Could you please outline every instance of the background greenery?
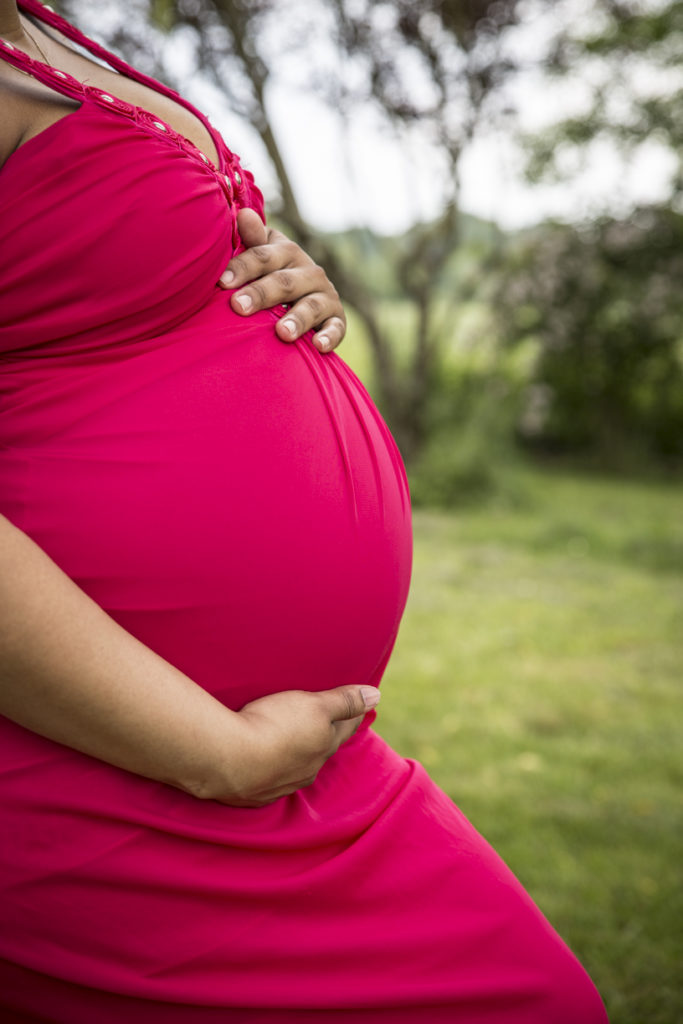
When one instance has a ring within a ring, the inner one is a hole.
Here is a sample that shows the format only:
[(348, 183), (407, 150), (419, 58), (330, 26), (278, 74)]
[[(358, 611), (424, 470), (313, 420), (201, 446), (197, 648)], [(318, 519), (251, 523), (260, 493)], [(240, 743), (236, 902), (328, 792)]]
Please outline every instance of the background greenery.
[(679, 486), (618, 481), (566, 473), (526, 471), (516, 473), (515, 503), (499, 500), (450, 512), (418, 510), (415, 516), (415, 562), (412, 588), (397, 647), (385, 678), (377, 728), (402, 754), (418, 758), (502, 855), (591, 973), (606, 1003), (612, 1024), (675, 1024), (683, 1019), (680, 974), (683, 951), (681, 864), (683, 754), (680, 738), (683, 644), (683, 492)]

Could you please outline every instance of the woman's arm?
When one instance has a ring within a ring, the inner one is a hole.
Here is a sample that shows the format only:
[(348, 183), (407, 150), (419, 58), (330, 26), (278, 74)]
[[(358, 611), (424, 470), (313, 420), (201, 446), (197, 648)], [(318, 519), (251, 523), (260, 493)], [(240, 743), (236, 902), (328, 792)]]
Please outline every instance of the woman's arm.
[(192, 795), (237, 806), (260, 806), (311, 783), (320, 767), (356, 729), (366, 711), (377, 703), (380, 693), (373, 687), (346, 686), (320, 693), (286, 691), (255, 701), (234, 713), (120, 627), (58, 568), (38, 546), (0, 515), (0, 713), (32, 731), (137, 774), (173, 785)]

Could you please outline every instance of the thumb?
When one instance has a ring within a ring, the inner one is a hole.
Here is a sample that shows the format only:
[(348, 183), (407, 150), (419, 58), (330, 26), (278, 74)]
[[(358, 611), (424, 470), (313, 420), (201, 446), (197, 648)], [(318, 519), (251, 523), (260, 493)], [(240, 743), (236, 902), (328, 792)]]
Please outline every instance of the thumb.
[(326, 692), (324, 695), (327, 699), (330, 718), (332, 722), (347, 720), (362, 716), (378, 705), (380, 698), (380, 692), (376, 687), (368, 686), (343, 686)]
[(265, 226), (258, 214), (253, 209), (247, 208), (242, 208), (237, 215), (237, 224), (239, 233), (245, 247), (249, 248), (267, 243), (267, 231)]

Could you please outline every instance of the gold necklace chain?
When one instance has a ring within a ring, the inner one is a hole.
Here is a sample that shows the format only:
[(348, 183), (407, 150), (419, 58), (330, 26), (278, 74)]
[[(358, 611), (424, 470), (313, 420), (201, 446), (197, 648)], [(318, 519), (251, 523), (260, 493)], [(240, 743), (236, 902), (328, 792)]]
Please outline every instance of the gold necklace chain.
[[(37, 41), (24, 25), (22, 26), (24, 33), (30, 39), (40, 55), (42, 57), (43, 63), (51, 67), (52, 65)], [(3, 40), (10, 49), (18, 49), (15, 45)], [(28, 73), (17, 67), (17, 70), (24, 74), (28, 74)]]
[(49, 66), (51, 66), (50, 62), (47, 58), (44, 52), (39, 45), (35, 39), (25, 26), (24, 31), (25, 33), (33, 43), (36, 48), (43, 59), (43, 62)]

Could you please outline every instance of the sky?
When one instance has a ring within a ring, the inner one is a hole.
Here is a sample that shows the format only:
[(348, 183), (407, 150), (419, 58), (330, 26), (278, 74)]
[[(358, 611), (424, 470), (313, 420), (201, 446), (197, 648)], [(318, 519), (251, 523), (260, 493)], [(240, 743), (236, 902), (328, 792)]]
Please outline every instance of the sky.
[[(313, 98), (281, 89), (271, 97), (274, 125), (287, 125), (278, 138), (290, 164), (304, 214), (320, 228), (335, 230), (357, 220), (384, 234), (398, 233), (417, 220), (428, 220), (438, 213), (443, 192), (439, 187), (441, 169), (439, 157), (414, 140), (395, 140), (380, 131), (371, 114), (357, 116), (346, 131), (332, 113)], [(626, 164), (611, 145), (594, 146), (583, 171), (570, 181), (556, 185), (529, 185), (524, 181), (524, 157), (512, 134), (497, 131), (478, 138), (465, 153), (461, 163), (460, 203), (463, 210), (513, 230), (552, 216), (572, 221), (608, 209), (616, 213), (627, 211), (630, 204), (655, 200), (666, 194), (666, 186), (675, 160), (654, 142)], [(521, 106), (524, 123), (529, 126), (543, 121), (542, 90), (535, 91), (529, 81)]]

